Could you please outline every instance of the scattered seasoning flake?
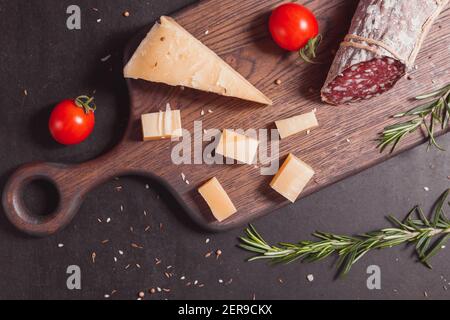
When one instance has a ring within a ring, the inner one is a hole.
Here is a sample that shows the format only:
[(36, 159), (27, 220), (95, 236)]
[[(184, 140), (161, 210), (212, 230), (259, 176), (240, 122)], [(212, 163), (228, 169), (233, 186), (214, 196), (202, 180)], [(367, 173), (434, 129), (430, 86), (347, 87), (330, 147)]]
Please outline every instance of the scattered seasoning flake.
[(145, 186), (146, 189), (149, 189), (150, 187), (147, 183)]
[(194, 283), (194, 285), (197, 285), (198, 284), (198, 280), (195, 280)]
[(110, 223), (111, 222), (111, 218), (107, 218), (106, 223)]
[(208, 237), (205, 241), (206, 245), (207, 244), (211, 241), (210, 240)]
[(201, 116), (204, 116), (205, 115), (205, 111), (202, 109), (200, 113)]
[(308, 135), (312, 132), (311, 131), (309, 128), (306, 132), (307, 136)]
[(125, 17), (129, 17), (130, 16), (130, 12), (129, 11), (125, 11), (124, 13), (123, 11), (123, 16)]
[(102, 62), (105, 62), (111, 58), (111, 54), (108, 55), (102, 58), (101, 59)]
[(159, 260), (161, 259), (155, 258), (156, 263), (154, 264), (158, 265), (163, 261)]
[(96, 252), (93, 252), (91, 256), (93, 264), (95, 264), (96, 256)]
[(348, 137), (346, 140), (346, 142), (351, 143), (351, 141)]
[(159, 287), (157, 287), (157, 291), (160, 292), (163, 290)]
[(427, 297), (428, 297), (428, 293), (425, 291), (424, 292), (424, 296)]
[(144, 232), (146, 232), (150, 230), (150, 226), (147, 226), (144, 230)]
[(198, 287), (200, 288), (204, 287), (204, 284), (199, 284)]
[(117, 257), (115, 257), (113, 258), (114, 262), (117, 262), (118, 261)]
[(122, 204), (120, 207), (120, 211), (123, 212), (124, 211), (124, 207)]
[(224, 281), (221, 279), (219, 279), (218, 282), (222, 284)]
[(120, 250), (117, 252), (121, 255), (124, 255), (124, 252), (121, 250)]
[(129, 269), (131, 265), (129, 264), (125, 266), (125, 270)]
[(181, 276), (180, 279), (181, 280), (185, 280), (187, 278), (185, 276)]
[(424, 190), (428, 192), (430, 189), (428, 187), (424, 187)]
[(130, 245), (134, 248), (141, 249), (143, 249), (143, 246), (133, 243)]
[(207, 35), (209, 34), (209, 30), (206, 30), (204, 34)]
[(171, 269), (172, 267), (172, 265), (170, 265), (165, 268), (167, 269)]
[(152, 294), (156, 293), (156, 292), (155, 288), (152, 288), (148, 291)]
[(99, 23), (103, 20), (99, 18), (100, 19), (95, 20), (98, 22), (96, 23)]
[(144, 298), (145, 297), (145, 293), (142, 291), (138, 293), (138, 297), (140, 298)]
[(217, 260), (222, 254), (222, 252), (219, 248), (216, 252), (216, 256)]
[(212, 252), (209, 252), (205, 254), (205, 258), (209, 258), (211, 256)]
[(314, 275), (313, 274), (309, 274), (308, 276), (307, 274), (307, 280), (310, 282), (314, 281)]
[(185, 181), (186, 177), (184, 173), (182, 171), (181, 176), (183, 181)]
[(185, 182), (188, 186), (190, 184), (189, 180), (185, 180)]
[(284, 282), (282, 278), (279, 278), (278, 281), (279, 283), (283, 284)]
[(106, 244), (110, 241), (108, 239), (106, 239), (100, 242), (103, 244)]
[(104, 297), (106, 299), (110, 298), (110, 295), (109, 294), (105, 294)]
[(212, 113), (214, 112), (210, 109), (208, 109), (208, 113)]
[(256, 295), (257, 294), (253, 293), (252, 298), (252, 300), (256, 300)]
[(102, 220), (99, 218), (97, 218), (97, 221), (100, 223), (102, 223)]
[(275, 82), (276, 85), (280, 85), (282, 83), (281, 79), (277, 79)]
[(23, 92), (26, 97), (28, 94), (28, 92), (25, 88)]
[(58, 248), (60, 248), (64, 247), (64, 244), (60, 243), (58, 244)]
[(168, 293), (168, 292), (172, 291), (168, 288), (163, 288), (163, 291)]
[(122, 186), (118, 186), (114, 188), (116, 189), (115, 190), (118, 192), (122, 191), (123, 187)]

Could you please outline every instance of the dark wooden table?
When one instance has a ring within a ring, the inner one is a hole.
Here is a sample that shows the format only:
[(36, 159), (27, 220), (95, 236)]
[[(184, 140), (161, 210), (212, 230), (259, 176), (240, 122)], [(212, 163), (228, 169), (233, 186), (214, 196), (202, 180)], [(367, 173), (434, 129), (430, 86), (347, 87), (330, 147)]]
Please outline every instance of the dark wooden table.
[[(411, 258), (412, 248), (401, 247), (369, 254), (342, 280), (334, 280), (333, 259), (312, 265), (269, 266), (263, 263), (243, 263), (248, 254), (234, 247), (242, 229), (220, 234), (206, 234), (193, 225), (169, 195), (153, 181), (128, 177), (108, 182), (89, 195), (73, 223), (62, 233), (43, 239), (28, 238), (15, 231), (0, 214), (0, 298), (25, 299), (102, 299), (116, 289), (113, 298), (134, 299), (139, 291), (159, 287), (171, 290), (146, 296), (155, 299), (252, 299), (317, 299), (450, 298), (446, 288), (450, 273), (448, 248), (433, 259), (434, 270), (430, 271)], [(2, 187), (13, 169), (23, 163), (35, 160), (76, 163), (93, 158), (110, 149), (121, 138), (128, 113), (128, 96), (121, 74), (121, 62), (123, 49), (129, 38), (143, 26), (163, 14), (168, 14), (194, 1), (181, 0), (163, 1), (95, 1), (79, 0), (75, 2), (82, 10), (82, 28), (78, 32), (66, 29), (67, 3), (59, 1), (0, 0), (1, 57), (0, 62), (0, 102), (2, 113), (0, 120), (0, 182)], [(450, 153), (433, 150), (426, 152), (426, 146), (420, 146), (374, 168), (334, 185), (295, 204), (256, 221), (255, 226), (272, 241), (294, 241), (307, 238), (312, 231), (321, 230), (339, 233), (357, 233), (386, 226), (385, 215), (392, 214), (402, 217), (417, 202), (428, 208), (441, 192), (450, 185)], [(47, 123), (50, 110), (58, 100), (95, 90), (98, 106), (96, 131), (89, 140), (77, 147), (65, 148), (54, 143), (48, 135)], [(54, 199), (47, 185), (35, 184), (29, 187), (26, 202), (41, 213), (51, 209)], [(82, 290), (69, 291), (66, 286), (66, 270), (69, 265), (79, 265), (82, 273)], [(381, 267), (382, 290), (368, 290), (366, 268), (373, 263)], [(449, 135), (439, 138), (440, 143), (450, 149)], [(222, 254), (217, 260), (214, 253), (219, 248)], [(308, 274), (314, 274), (314, 282), (307, 281)], [(129, 11), (130, 17), (122, 16), (125, 11)], [(109, 55), (110, 59), (105, 62), (100, 60)], [(138, 244), (142, 249), (132, 247), (132, 243)], [(209, 252), (214, 252), (208, 259), (204, 256)], [(95, 264), (91, 256), (95, 252)]]

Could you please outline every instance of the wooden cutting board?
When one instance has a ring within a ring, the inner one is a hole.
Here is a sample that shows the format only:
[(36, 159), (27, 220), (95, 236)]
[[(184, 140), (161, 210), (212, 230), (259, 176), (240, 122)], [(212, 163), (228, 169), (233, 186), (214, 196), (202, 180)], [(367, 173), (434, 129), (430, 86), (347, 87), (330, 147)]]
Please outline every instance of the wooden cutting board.
[[(450, 78), (450, 9), (446, 9), (433, 27), (417, 60), (417, 68), (409, 79), (402, 79), (393, 90), (369, 101), (349, 106), (332, 106), (321, 103), (319, 91), (326, 77), (334, 52), (345, 35), (357, 4), (358, 0), (299, 1), (311, 8), (318, 18), (324, 39), (319, 58), (324, 64), (309, 65), (300, 61), (295, 53), (288, 53), (280, 49), (271, 41), (267, 27), (269, 12), (281, 1), (259, 0), (206, 0), (172, 16), (185, 28), (214, 51), (274, 101), (274, 105), (266, 107), (236, 99), (223, 97), (194, 90), (177, 88), (134, 80), (128, 80), (131, 113), (128, 128), (121, 143), (108, 154), (89, 162), (73, 166), (59, 164), (35, 163), (23, 166), (11, 177), (4, 191), (3, 203), (7, 216), (21, 230), (33, 235), (46, 235), (56, 232), (68, 224), (79, 208), (87, 192), (100, 183), (115, 176), (133, 174), (150, 176), (165, 185), (196, 222), (211, 230), (223, 230), (243, 224), (288, 204), (284, 198), (269, 187), (271, 176), (261, 176), (259, 168), (249, 165), (174, 165), (171, 160), (171, 149), (177, 143), (167, 140), (142, 142), (140, 119), (141, 114), (165, 109), (167, 102), (174, 108), (181, 109), (183, 127), (193, 133), (194, 120), (202, 120), (204, 129), (212, 128), (223, 129), (274, 128), (274, 121), (316, 109), (320, 127), (309, 134), (299, 134), (282, 140), (280, 144), (281, 161), (291, 152), (312, 166), (318, 173), (302, 194), (303, 197), (389, 158), (388, 153), (380, 154), (376, 147), (377, 133), (394, 121), (389, 116), (414, 106), (411, 97), (441, 86)], [(23, 185), (34, 179), (47, 179), (55, 184), (60, 194), (60, 202), (56, 212), (44, 217), (37, 217), (24, 206), (22, 199)], [(209, 209), (196, 190), (206, 181), (215, 175), (228, 192), (238, 211), (233, 217), (220, 223), (213, 220)], [(125, 64), (154, 22), (149, 20), (149, 26), (133, 39), (125, 51)], [(423, 142), (425, 138), (419, 133), (409, 136), (398, 148), (397, 153)], [(181, 179), (181, 173), (189, 180), (189, 185)], [(274, 84), (277, 79), (282, 80), (280, 85)]]

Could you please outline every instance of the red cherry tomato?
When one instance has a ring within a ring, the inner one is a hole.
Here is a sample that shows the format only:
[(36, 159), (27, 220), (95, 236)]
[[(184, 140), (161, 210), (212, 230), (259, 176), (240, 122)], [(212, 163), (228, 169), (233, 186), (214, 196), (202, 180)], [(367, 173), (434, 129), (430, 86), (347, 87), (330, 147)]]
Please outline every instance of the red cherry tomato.
[(54, 139), (58, 142), (65, 145), (71, 145), (78, 144), (85, 140), (92, 132), (95, 124), (95, 115), (94, 117), (95, 106), (93, 103), (93, 99), (86, 96), (81, 96), (73, 100), (64, 100), (57, 105), (52, 112), (49, 121), (49, 130)]
[(287, 3), (280, 6), (273, 10), (269, 22), (269, 29), (273, 39), (281, 48), (291, 51), (298, 51), (307, 45), (309, 40), (317, 37), (319, 32), (318, 23), (314, 15), (310, 10), (303, 6), (295, 3)]

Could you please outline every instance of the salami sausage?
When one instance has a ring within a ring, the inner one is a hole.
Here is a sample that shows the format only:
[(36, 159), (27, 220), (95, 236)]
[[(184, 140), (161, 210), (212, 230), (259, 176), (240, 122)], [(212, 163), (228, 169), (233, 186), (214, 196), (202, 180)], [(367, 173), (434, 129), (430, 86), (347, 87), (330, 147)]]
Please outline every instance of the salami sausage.
[(413, 65), (421, 45), (432, 24), (449, 0), (360, 0), (349, 31), (338, 51), (321, 92), (322, 100), (328, 103), (337, 105), (351, 103), (377, 96), (392, 88), (399, 79), (403, 77)]

